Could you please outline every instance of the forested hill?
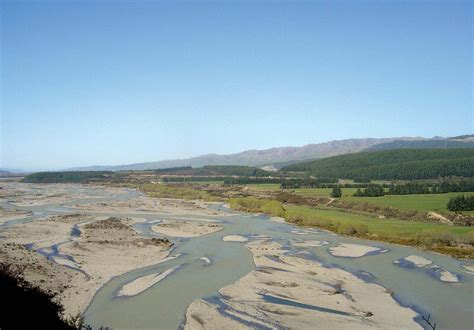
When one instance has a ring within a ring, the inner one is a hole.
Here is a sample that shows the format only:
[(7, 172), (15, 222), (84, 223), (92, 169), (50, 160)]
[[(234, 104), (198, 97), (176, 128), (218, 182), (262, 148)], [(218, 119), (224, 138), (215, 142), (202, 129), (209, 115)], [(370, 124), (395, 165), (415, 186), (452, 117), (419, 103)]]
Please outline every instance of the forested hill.
[(465, 135), (461, 136), (447, 138), (438, 138), (419, 140), (396, 140), (375, 145), (368, 148), (362, 151), (377, 151), (399, 149), (434, 149), (438, 148), (440, 149), (461, 148), (474, 148), (474, 135)]
[(307, 172), (309, 174), (319, 177), (328, 177), (352, 179), (356, 178), (373, 179), (398, 179), (402, 180), (419, 179), (424, 179), (453, 176), (459, 176), (470, 177), (474, 176), (474, 149), (399, 149), (397, 150), (391, 150), (371, 152), (365, 152), (343, 155), (290, 165), (282, 168), (282, 170), (287, 171)]

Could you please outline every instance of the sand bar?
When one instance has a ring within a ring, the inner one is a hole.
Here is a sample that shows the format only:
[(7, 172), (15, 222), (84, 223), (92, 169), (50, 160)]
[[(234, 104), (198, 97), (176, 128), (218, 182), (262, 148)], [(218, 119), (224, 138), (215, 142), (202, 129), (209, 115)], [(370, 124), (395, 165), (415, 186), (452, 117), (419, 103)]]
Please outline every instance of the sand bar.
[(222, 230), (223, 226), (219, 224), (197, 221), (184, 221), (170, 220), (166, 220), (161, 223), (153, 225), (152, 229), (154, 232), (174, 237), (196, 237), (216, 232)]
[(240, 235), (230, 235), (223, 237), (222, 240), (228, 242), (246, 242), (249, 240), (245, 237)]
[(162, 272), (148, 275), (139, 278), (129, 283), (124, 285), (118, 293), (117, 296), (133, 296), (143, 292), (150, 288), (165, 278), (170, 275), (180, 267), (176, 266), (177, 267), (169, 268)]
[(382, 249), (375, 247), (356, 244), (342, 243), (335, 247), (328, 248), (331, 255), (339, 257), (348, 257), (353, 258), (362, 257), (372, 252), (380, 251)]
[[(254, 256), (254, 261), (257, 268), (236, 282), (219, 290), (221, 295), (218, 302), (199, 299), (190, 304), (186, 313), (185, 329), (218, 329), (226, 327), (232, 329), (264, 328), (323, 329), (360, 329), (365, 328), (402, 329), (422, 329), (414, 320), (417, 315), (413, 310), (400, 306), (384, 288), (376, 284), (368, 283), (341, 269), (324, 267), (320, 263), (286, 254), (279, 243), (266, 241), (254, 241), (246, 245)], [(278, 258), (266, 258), (267, 255), (278, 256)]]

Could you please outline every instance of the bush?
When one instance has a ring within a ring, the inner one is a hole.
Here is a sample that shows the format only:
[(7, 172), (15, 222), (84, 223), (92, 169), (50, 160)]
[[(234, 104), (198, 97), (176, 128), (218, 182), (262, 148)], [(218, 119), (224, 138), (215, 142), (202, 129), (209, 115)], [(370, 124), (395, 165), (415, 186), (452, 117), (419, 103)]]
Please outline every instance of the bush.
[(474, 231), (470, 231), (461, 236), (461, 241), (462, 243), (474, 245)]
[(474, 210), (474, 196), (468, 196), (461, 195), (453, 197), (448, 201), (447, 208), (451, 211), (469, 211)]
[(368, 232), (368, 226), (365, 224), (356, 224), (355, 227), (357, 234), (363, 236), (367, 234)]
[(438, 244), (442, 244), (450, 246), (453, 245), (459, 241), (459, 237), (458, 237), (451, 232), (433, 229), (426, 229), (428, 230), (423, 230), (419, 233), (418, 233), (416, 237), (417, 241), (423, 244), (427, 245)]
[(342, 224), (338, 229), (339, 234), (352, 236), (357, 235), (363, 236), (367, 234), (368, 230), (368, 229), (367, 225), (363, 224)]
[(272, 215), (272, 216), (283, 217), (285, 216), (285, 212), (282, 206), (279, 202), (275, 201), (269, 201), (264, 204), (260, 207), (261, 211), (261, 212)]
[(347, 224), (343, 224), (339, 227), (338, 232), (338, 233), (343, 235), (347, 235), (351, 236), (356, 234), (357, 232), (354, 226)]
[(342, 191), (339, 185), (336, 186), (335, 185), (331, 193), (331, 197), (336, 198), (338, 198), (342, 196)]

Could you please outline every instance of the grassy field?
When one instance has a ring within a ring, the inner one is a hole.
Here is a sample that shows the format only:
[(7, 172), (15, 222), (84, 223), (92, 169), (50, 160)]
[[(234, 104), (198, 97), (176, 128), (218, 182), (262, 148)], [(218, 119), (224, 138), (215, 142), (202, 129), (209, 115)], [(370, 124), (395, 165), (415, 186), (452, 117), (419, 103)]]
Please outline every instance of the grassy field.
[[(296, 189), (290, 189), (287, 191), (294, 191), (295, 193), (305, 197), (309, 197), (316, 196), (314, 197), (324, 196), (329, 197), (332, 190), (332, 188), (298, 188)], [(275, 191), (280, 190), (280, 184), (251, 184), (246, 186), (254, 190), (261, 191)], [(358, 188), (342, 188), (342, 192), (343, 196), (352, 196)]]
[[(331, 192), (332, 192), (332, 188), (300, 188), (294, 190), (296, 194), (306, 197), (310, 197), (314, 196), (317, 197), (322, 196), (329, 197)], [(356, 192), (357, 188), (342, 188), (342, 195), (343, 197), (347, 196), (351, 196)]]
[(316, 209), (306, 206), (285, 206), (288, 218), (301, 216), (304, 220), (302, 224), (307, 225), (312, 225), (312, 222), (327, 221), (332, 222), (336, 222), (354, 225), (361, 224), (367, 225), (368, 233), (384, 237), (414, 238), (420, 233), (427, 230), (449, 232), (458, 235), (463, 235), (467, 233), (474, 233), (474, 228), (462, 226), (453, 226), (441, 224), (417, 222), (392, 219), (381, 219), (364, 215), (356, 214), (335, 210), (326, 210)]
[[(424, 194), (402, 195), (387, 195), (380, 197), (355, 197), (352, 195), (356, 192), (357, 188), (342, 188), (342, 198), (345, 200), (355, 202), (364, 202), (380, 206), (389, 206), (404, 210), (409, 210), (443, 212), (449, 212), (446, 207), (447, 204), (450, 198), (461, 194), (468, 195), (474, 195), (474, 192), (461, 193), (461, 192), (441, 194)], [(294, 191), (297, 194), (306, 197), (318, 197), (322, 196), (329, 197), (332, 190), (332, 188), (300, 188), (289, 191)], [(274, 191), (279, 190), (279, 184), (262, 184), (260, 185), (248, 185), (251, 189), (262, 191)], [(474, 215), (474, 211), (466, 211), (462, 214)]]
[[(406, 210), (428, 211), (443, 212), (448, 212), (446, 205), (451, 197), (463, 194), (466, 195), (474, 195), (474, 192), (468, 192), (466, 193), (457, 193), (435, 194), (398, 195), (387, 195), (380, 197), (361, 197), (345, 196), (344, 199), (356, 202), (365, 202), (377, 205), (386, 206), (391, 206), (399, 209)], [(474, 214), (474, 211), (463, 212), (463, 213), (470, 214)]]
[(380, 219), (376, 216), (346, 212), (335, 209), (324, 209), (301, 205), (284, 205), (274, 200), (251, 197), (229, 199), (229, 204), (234, 209), (249, 212), (261, 212), (273, 216), (284, 217), (288, 222), (306, 226), (312, 226), (329, 230), (344, 235), (377, 240), (407, 245), (420, 246), (430, 250), (462, 258), (474, 258), (474, 251), (472, 247), (474, 243), (474, 228), (467, 226), (457, 226), (428, 222), (402, 220), (391, 218)]

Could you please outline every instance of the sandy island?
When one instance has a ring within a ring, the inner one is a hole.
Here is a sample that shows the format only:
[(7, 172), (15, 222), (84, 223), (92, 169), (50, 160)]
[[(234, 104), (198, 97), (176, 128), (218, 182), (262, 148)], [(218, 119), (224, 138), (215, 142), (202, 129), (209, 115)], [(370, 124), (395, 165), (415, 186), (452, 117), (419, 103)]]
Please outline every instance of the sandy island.
[(152, 230), (157, 233), (163, 234), (168, 236), (177, 237), (195, 237), (219, 231), (223, 229), (222, 225), (214, 223), (210, 223), (202, 221), (193, 221), (171, 220), (166, 220), (161, 223), (156, 224), (152, 226)]
[(354, 258), (361, 257), (365, 256), (370, 253), (379, 251), (382, 252), (380, 248), (376, 247), (356, 244), (342, 243), (335, 247), (328, 248), (331, 255), (339, 257), (347, 257)]
[(199, 299), (190, 304), (186, 313), (186, 321), (184, 327), (188, 329), (219, 329), (223, 328), (236, 329), (261, 328), (285, 328), (302, 329), (306, 328), (337, 329), (377, 328), (392, 329), (421, 329), (420, 325), (413, 320), (417, 315), (413, 310), (400, 306), (384, 288), (378, 285), (366, 282), (347, 272), (337, 268), (327, 268), (314, 261), (294, 256), (285, 255), (279, 243), (266, 241), (255, 241), (246, 245), (253, 254), (257, 269), (251, 272), (233, 284), (219, 290), (220, 294), (219, 298), (207, 300)]
[(463, 264), (462, 266), (467, 273), (471, 273), (474, 274), (474, 265), (469, 265)]
[[(421, 268), (419, 267), (424, 267), (428, 265), (432, 264), (432, 261), (427, 259), (420, 256), (412, 255), (400, 259), (407, 261), (411, 263), (416, 267)], [(397, 263), (401, 262), (398, 260), (394, 262)]]
[(124, 285), (120, 290), (117, 295), (120, 296), (133, 296), (143, 292), (150, 288), (170, 275), (180, 267), (175, 265), (175, 267), (167, 269), (165, 271), (144, 276), (140, 277), (133, 281)]
[(249, 240), (245, 237), (240, 235), (230, 235), (223, 237), (222, 240), (228, 242), (246, 242)]

